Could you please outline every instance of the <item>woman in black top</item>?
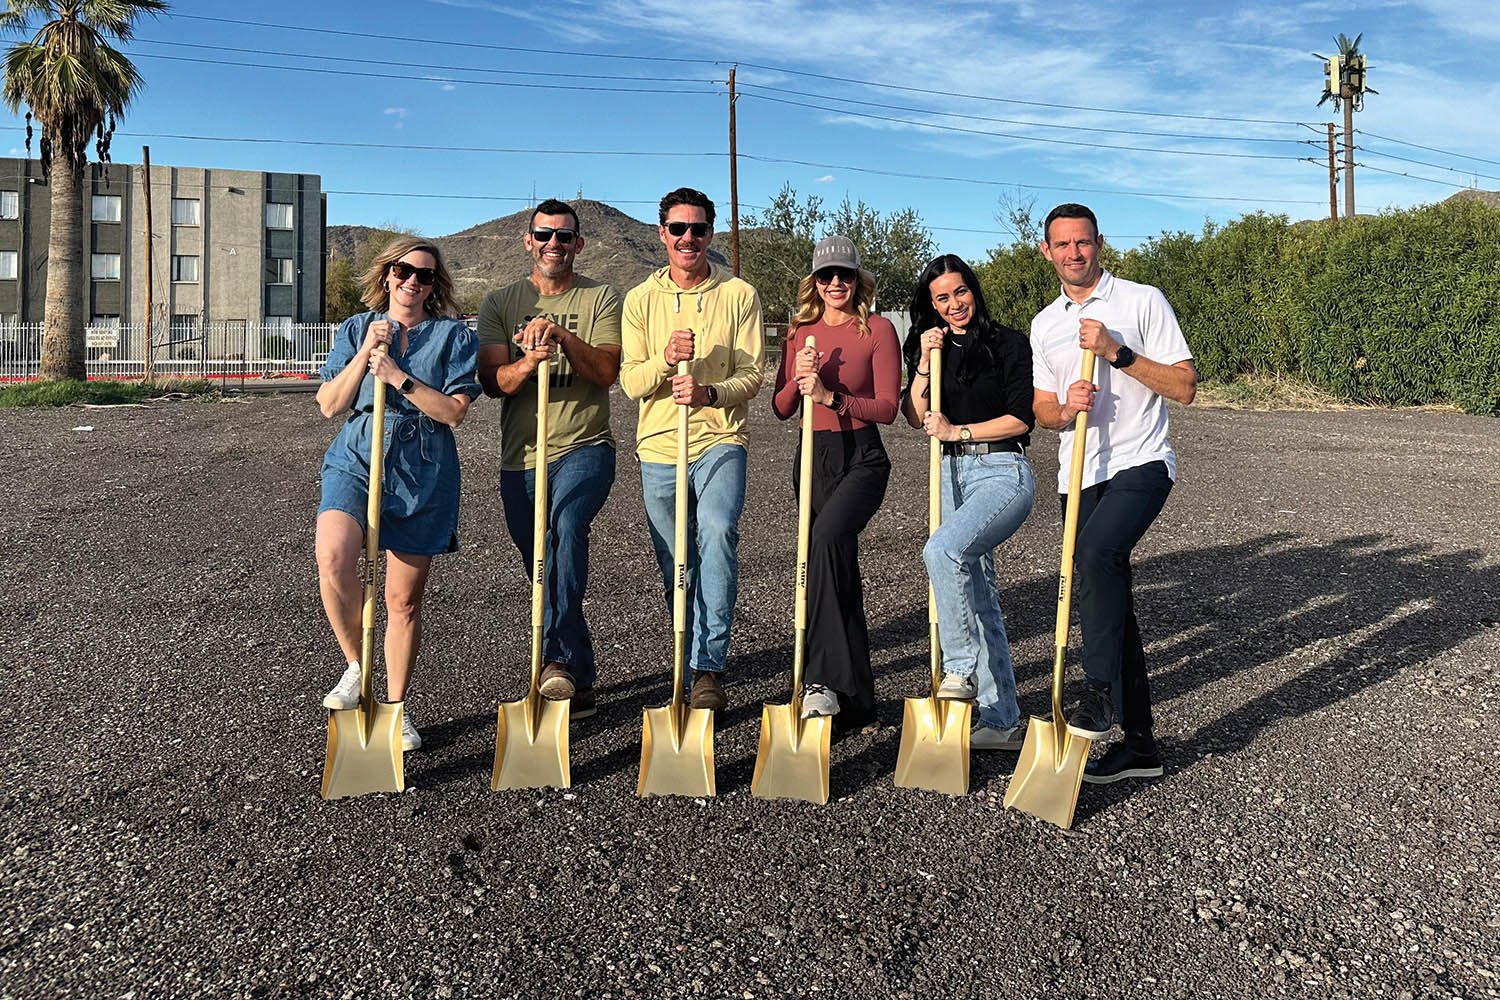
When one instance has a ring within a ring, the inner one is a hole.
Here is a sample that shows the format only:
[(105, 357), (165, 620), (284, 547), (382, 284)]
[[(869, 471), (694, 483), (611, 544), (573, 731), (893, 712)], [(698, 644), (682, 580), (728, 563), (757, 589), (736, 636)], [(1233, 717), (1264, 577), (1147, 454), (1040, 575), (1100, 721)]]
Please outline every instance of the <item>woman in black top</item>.
[[(942, 442), (942, 526), (925, 544), (924, 558), (937, 605), (944, 675), (937, 697), (978, 702), (978, 719), (970, 740), (973, 749), (1020, 749), (1026, 726), (1020, 715), (1010, 649), (996, 589), (993, 549), (1017, 530), (1033, 506), (1034, 480), (1024, 452), (1034, 425), (1031, 348), (1026, 336), (992, 321), (973, 271), (956, 255), (943, 255), (930, 262), (918, 279), (910, 307), (911, 327), (903, 349), (910, 379), (902, 407), (909, 423)], [(942, 413), (928, 407), (931, 350), (942, 347)]]

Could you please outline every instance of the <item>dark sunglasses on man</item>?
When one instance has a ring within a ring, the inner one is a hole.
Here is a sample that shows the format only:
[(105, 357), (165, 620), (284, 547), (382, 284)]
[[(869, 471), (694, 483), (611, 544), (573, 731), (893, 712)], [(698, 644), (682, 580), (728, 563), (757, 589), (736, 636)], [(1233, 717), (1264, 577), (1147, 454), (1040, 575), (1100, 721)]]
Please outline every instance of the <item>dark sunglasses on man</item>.
[(429, 267), (415, 267), (403, 261), (395, 261), (390, 266), (390, 273), (395, 276), (398, 281), (405, 282), (415, 274), (418, 284), (425, 286), (430, 286), (434, 284), (436, 276), (436, 269)]
[(711, 225), (706, 222), (671, 221), (664, 224), (667, 231), (672, 237), (680, 237), (689, 232), (695, 238), (705, 238), (711, 230)]
[(531, 231), (531, 237), (536, 244), (546, 244), (552, 240), (554, 236), (559, 244), (565, 246), (573, 244), (577, 236), (577, 231), (569, 228), (536, 228)]

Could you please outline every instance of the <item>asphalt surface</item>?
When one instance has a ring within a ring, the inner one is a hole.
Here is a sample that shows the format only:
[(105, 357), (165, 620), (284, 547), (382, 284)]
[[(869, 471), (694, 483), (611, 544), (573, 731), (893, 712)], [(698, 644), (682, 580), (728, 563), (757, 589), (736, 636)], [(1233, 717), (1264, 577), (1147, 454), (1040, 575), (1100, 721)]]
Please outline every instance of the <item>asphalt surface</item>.
[[(321, 802), (325, 717), (319, 698), (337, 676), (339, 656), (318, 604), (311, 542), (320, 456), (334, 430), (304, 394), (134, 408), (0, 411), (5, 460), (0, 482), (0, 679), (6, 688), (0, 738), (0, 997), (890, 996), (1500, 997), (1500, 824), (1494, 778), (1500, 763), (1500, 544), (1495, 535), (1500, 423), (1427, 412), (1267, 413), (1174, 409), (1182, 480), (1137, 554), (1137, 589), (1169, 772), (1161, 781), (1084, 787), (1074, 829), (1065, 832), (1001, 806), (1014, 754), (974, 754), (971, 794), (956, 798), (892, 786), (903, 696), (922, 692), (926, 664), (924, 442), (905, 426), (886, 433), (896, 470), (886, 504), (865, 535), (863, 558), (884, 728), (835, 743), (829, 804), (755, 800), (749, 792), (762, 700), (784, 701), (790, 665), (793, 508), (788, 472), (795, 431), (756, 405), (729, 699), (716, 731), (719, 796), (709, 800), (635, 797), (642, 709), (667, 700), (671, 637), (627, 443), (613, 495), (596, 525), (590, 610), (604, 664), (599, 716), (573, 725), (572, 790), (490, 793), (496, 702), (521, 696), (528, 652), (528, 587), (498, 513), (496, 407), (482, 400), (458, 434), (466, 464), (461, 553), (440, 559), (428, 597), (425, 644), (408, 705), (427, 743), (406, 759), (406, 794)], [(1043, 493), (1025, 527), (997, 553), (1025, 712), (1046, 713), (1060, 518), (1052, 493), (1056, 437), (1042, 431), (1032, 455)], [(617, 399), (616, 432), (629, 442), (633, 410)]]

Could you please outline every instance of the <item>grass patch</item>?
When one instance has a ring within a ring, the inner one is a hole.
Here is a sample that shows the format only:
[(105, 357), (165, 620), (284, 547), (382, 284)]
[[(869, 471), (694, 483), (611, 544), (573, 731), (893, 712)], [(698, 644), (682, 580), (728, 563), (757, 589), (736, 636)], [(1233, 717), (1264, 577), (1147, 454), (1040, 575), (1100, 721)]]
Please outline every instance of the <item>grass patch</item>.
[[(1342, 399), (1306, 381), (1284, 375), (1245, 375), (1228, 382), (1208, 380), (1199, 382), (1195, 405), (1233, 409), (1300, 411), (1328, 411), (1379, 408), (1372, 404)], [(1459, 412), (1459, 408), (1449, 405), (1414, 407), (1418, 409)]]
[(200, 397), (212, 395), (216, 389), (206, 380), (168, 379), (149, 383), (137, 381), (103, 380), (84, 382), (73, 380), (42, 381), (17, 384), (0, 389), (0, 407), (45, 406), (63, 406), (77, 404), (110, 405), (141, 403), (168, 395), (181, 395)]

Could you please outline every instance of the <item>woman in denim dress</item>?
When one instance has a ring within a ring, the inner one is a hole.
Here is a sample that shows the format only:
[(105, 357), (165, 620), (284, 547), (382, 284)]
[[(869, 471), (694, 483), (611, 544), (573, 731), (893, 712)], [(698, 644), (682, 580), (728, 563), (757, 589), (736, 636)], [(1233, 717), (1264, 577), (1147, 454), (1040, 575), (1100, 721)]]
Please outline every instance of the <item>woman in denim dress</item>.
[[(362, 301), (373, 310), (348, 318), (336, 332), (316, 397), (324, 417), (347, 417), (325, 455), (321, 471), (322, 496), (315, 528), (321, 600), (348, 666), (322, 703), (335, 711), (354, 708), (359, 698), (362, 586), (358, 571), (367, 514), (372, 414), (376, 380), (388, 386), (384, 425), (384, 476), (379, 542), (386, 554), (385, 589), (387, 624), (384, 641), (388, 702), (403, 702), (420, 641), (422, 601), (433, 555), (457, 549), (460, 468), (453, 434), (481, 389), (476, 376), (477, 338), (463, 323), (451, 317), (454, 287), (437, 248), (418, 237), (401, 237), (389, 243), (362, 277)], [(422, 744), (409, 712), (404, 712), (403, 747), (412, 751)]]
[[(1024, 452), (1034, 425), (1031, 350), (1027, 336), (992, 321), (973, 272), (961, 258), (944, 254), (931, 262), (918, 278), (910, 307), (911, 327), (903, 349), (911, 379), (902, 402), (907, 421), (942, 442), (942, 526), (926, 542), (923, 555), (936, 601), (944, 674), (937, 698), (978, 701), (978, 718), (970, 740), (973, 749), (1020, 749), (1026, 726), (1020, 715), (1010, 650), (996, 587), (993, 549), (1017, 530), (1034, 504), (1034, 479)], [(942, 413), (928, 408), (933, 349), (942, 348)]]

